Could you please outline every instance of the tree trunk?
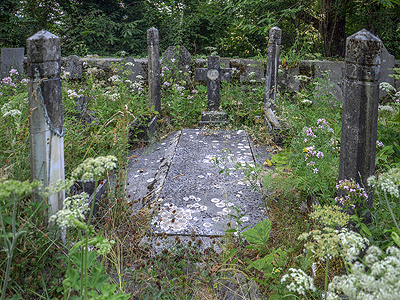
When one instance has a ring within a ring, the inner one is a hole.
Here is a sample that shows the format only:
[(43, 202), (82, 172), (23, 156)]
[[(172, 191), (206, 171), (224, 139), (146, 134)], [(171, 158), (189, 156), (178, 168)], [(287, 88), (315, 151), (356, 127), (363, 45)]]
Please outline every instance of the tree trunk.
[(344, 57), (345, 55), (346, 31), (345, 33), (346, 17), (346, 0), (321, 0), (321, 12), (323, 16), (320, 26), (320, 32), (324, 41), (325, 55), (327, 57), (337, 56)]

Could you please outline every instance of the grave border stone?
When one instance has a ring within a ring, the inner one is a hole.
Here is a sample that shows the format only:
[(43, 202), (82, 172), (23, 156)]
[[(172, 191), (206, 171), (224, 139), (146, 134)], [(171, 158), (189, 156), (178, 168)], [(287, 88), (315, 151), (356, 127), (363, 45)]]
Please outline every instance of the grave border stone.
[(381, 40), (365, 29), (347, 37), (346, 44), (345, 73), (345, 94), (343, 106), (340, 156), (339, 171), (339, 180), (352, 179), (366, 188), (369, 193), (367, 203), (368, 208), (372, 206), (372, 193), (370, 188), (367, 183), (368, 177), (375, 174), (375, 163), (378, 113), (379, 91), (378, 82), (379, 82), (383, 44)]
[[(27, 48), (27, 57), (28, 65), (27, 72), (30, 80), (28, 85), (30, 116), (29, 120), (30, 134), (30, 148), (31, 180), (37, 180), (42, 183), (41, 192), (43, 193), (45, 188), (53, 185), (56, 186), (59, 180), (65, 181), (64, 158), (63, 119), (62, 96), (61, 80), (60, 76), (61, 70), (61, 53), (60, 38), (45, 30), (41, 30), (26, 40)], [(65, 197), (65, 191), (60, 191), (49, 195), (47, 202), (50, 206), (49, 216), (50, 216), (63, 208), (63, 204)], [(42, 196), (37, 192), (33, 194), (35, 201), (40, 201)]]

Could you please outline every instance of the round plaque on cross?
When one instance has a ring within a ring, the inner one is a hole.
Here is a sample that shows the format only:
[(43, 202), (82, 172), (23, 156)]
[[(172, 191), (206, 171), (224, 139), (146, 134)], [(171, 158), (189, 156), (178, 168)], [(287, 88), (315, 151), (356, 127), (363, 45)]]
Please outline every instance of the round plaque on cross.
[(219, 74), (218, 70), (214, 69), (209, 69), (211, 70), (208, 70), (207, 74), (207, 78), (213, 81), (218, 79), (219, 78)]

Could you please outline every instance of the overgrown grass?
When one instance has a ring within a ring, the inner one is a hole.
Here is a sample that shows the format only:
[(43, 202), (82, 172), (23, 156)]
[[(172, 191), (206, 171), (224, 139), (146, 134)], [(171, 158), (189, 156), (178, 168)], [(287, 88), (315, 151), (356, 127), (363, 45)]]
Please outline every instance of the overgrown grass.
[[(29, 190), (16, 198), (17, 184), (10, 179), (21, 181), (29, 180), (29, 112), (27, 102), (27, 87), (15, 73), (9, 78), (14, 85), (3, 81), (0, 98), (1, 111), (0, 120), (0, 191), (2, 230), (0, 237), (4, 251), (0, 252), (0, 281), (6, 292), (0, 298), (27, 299), (84, 299), (89, 296), (98, 299), (223, 299), (233, 290), (242, 298), (247, 292), (271, 299), (318, 299), (335, 276), (345, 273), (352, 266), (339, 255), (322, 261), (311, 251), (303, 252), (304, 243), (297, 240), (301, 234), (319, 230), (324, 238), (325, 226), (310, 216), (316, 202), (328, 207), (335, 203), (341, 127), (341, 105), (334, 102), (328, 91), (330, 87), (327, 80), (302, 78), (304, 89), (299, 93), (281, 91), (277, 101), (276, 112), (283, 127), (281, 132), (268, 134), (262, 120), (263, 84), (251, 83), (245, 85), (223, 83), (221, 105), (229, 117), (229, 129), (246, 129), (257, 144), (267, 148), (274, 156), (264, 164), (270, 167), (253, 168), (268, 194), (266, 205), (270, 222), (262, 222), (252, 231), (228, 233), (223, 239), (211, 239), (210, 243), (219, 247), (221, 253), (210, 249), (202, 251), (203, 238), (194, 235), (186, 240), (176, 238), (168, 249), (158, 253), (141, 241), (149, 231), (153, 208), (145, 206), (134, 214), (131, 209), (133, 204), (142, 199), (131, 199), (125, 192), (126, 166), (129, 148), (129, 126), (138, 115), (153, 113), (147, 106), (146, 86), (143, 82), (131, 83), (117, 72), (108, 83), (93, 70), (81, 81), (63, 80), (66, 178), (72, 177), (74, 169), (88, 158), (112, 155), (119, 161), (115, 170), (107, 175), (109, 182), (107, 195), (99, 204), (98, 212), (92, 222), (83, 216), (77, 218), (77, 222), (66, 230), (69, 243), (62, 242), (57, 227), (45, 227), (40, 218), (31, 218), (48, 207), (32, 202)], [(162, 86), (162, 112), (159, 121), (159, 137), (179, 129), (196, 127), (206, 103), (206, 88), (189, 80), (177, 80), (177, 75), (164, 68)], [(371, 210), (373, 222), (366, 226), (352, 218), (360, 226), (362, 235), (383, 250), (396, 243), (396, 223), (400, 216), (398, 198), (378, 188), (379, 193)], [(393, 108), (380, 111), (378, 139), (386, 144), (379, 147), (377, 171), (383, 172), (397, 165), (398, 101), (389, 98), (388, 103)], [(295, 274), (292, 268), (303, 270), (315, 283), (316, 289), (306, 288), (304, 294), (298, 292), (299, 285), (293, 290), (281, 281), (285, 274)], [(86, 115), (76, 115), (76, 95), (88, 96)], [(169, 239), (165, 235), (160, 235), (160, 244)], [(11, 262), (10, 268), (6, 266), (7, 256)], [(17, 236), (18, 228), (26, 230)], [(16, 243), (11, 247), (7, 242), (12, 240)], [(392, 179), (397, 189), (399, 181)], [(392, 214), (386, 210), (389, 202)]]

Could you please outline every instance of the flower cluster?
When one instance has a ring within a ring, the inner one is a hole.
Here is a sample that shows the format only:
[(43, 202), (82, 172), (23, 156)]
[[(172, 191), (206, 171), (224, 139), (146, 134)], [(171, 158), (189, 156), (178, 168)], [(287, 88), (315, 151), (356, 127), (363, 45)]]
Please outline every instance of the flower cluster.
[(88, 158), (81, 164), (72, 172), (72, 177), (76, 179), (86, 180), (90, 180), (99, 179), (104, 176), (106, 172), (116, 168), (117, 158), (113, 156), (109, 155), (110, 156), (100, 156), (96, 158)]
[(392, 168), (387, 172), (383, 174), (380, 175), (378, 179), (374, 176), (372, 176), (367, 179), (368, 184), (373, 187), (377, 187), (379, 191), (380, 190), (386, 193), (391, 195), (392, 197), (399, 198), (400, 173), (400, 168)]
[(325, 226), (329, 227), (334, 228), (337, 226), (343, 227), (347, 225), (350, 219), (350, 216), (342, 211), (342, 208), (336, 205), (327, 205), (323, 206), (319, 205), (315, 205), (317, 206), (314, 206), (314, 210), (310, 215), (311, 218), (315, 220), (319, 221)]
[(89, 210), (88, 202), (89, 196), (87, 193), (83, 193), (69, 197), (64, 200), (63, 209), (59, 211), (55, 214), (50, 217), (49, 221), (54, 222), (61, 228), (75, 227), (76, 225), (75, 220), (81, 221), (85, 219), (85, 215)]
[(344, 207), (350, 207), (355, 208), (355, 203), (365, 203), (365, 202), (368, 198), (368, 196), (364, 188), (363, 188), (357, 183), (352, 179), (349, 180), (347, 179), (343, 180), (340, 180), (336, 187), (339, 190), (345, 191), (346, 195), (335, 197), (335, 201), (339, 204)]
[(285, 284), (287, 289), (291, 292), (295, 292), (299, 294), (300, 295), (305, 295), (306, 291), (311, 291), (315, 292), (316, 291), (316, 287), (315, 287), (313, 278), (307, 275), (303, 270), (299, 269), (290, 268), (288, 274), (283, 275), (281, 279), (281, 283)]
[(16, 87), (15, 83), (13, 82), (11, 77), (4, 77), (1, 81), (2, 85), (8, 85), (14, 87)]
[(68, 98), (73, 99), (78, 98), (82, 96), (84, 95), (81, 93), (85, 92), (81, 89), (80, 89), (77, 91), (70, 89), (69, 90), (68, 88), (67, 93)]
[(301, 234), (298, 238), (300, 240), (309, 240), (305, 245), (306, 249), (311, 251), (315, 256), (321, 260), (330, 259), (341, 256), (345, 258), (345, 260), (351, 263), (356, 260), (361, 250), (364, 250), (369, 243), (368, 239), (364, 238), (359, 234), (353, 231), (349, 231), (344, 227), (340, 231), (327, 227), (322, 230), (315, 230)]
[(346, 295), (350, 300), (360, 299), (400, 299), (400, 249), (393, 246), (388, 247), (386, 251), (386, 256), (382, 259), (382, 252), (377, 246), (370, 246), (367, 250), (364, 259), (364, 264), (357, 262), (352, 265), (351, 274), (347, 275), (339, 276), (334, 277), (328, 288), (330, 292), (327, 298), (330, 300), (340, 299), (338, 295)]
[(391, 169), (387, 172), (381, 175), (380, 175), (378, 179), (374, 176), (369, 177), (367, 181), (370, 186), (375, 187), (384, 192), (391, 195), (392, 197), (399, 198), (400, 173), (400, 168), (394, 168), (392, 169)]

